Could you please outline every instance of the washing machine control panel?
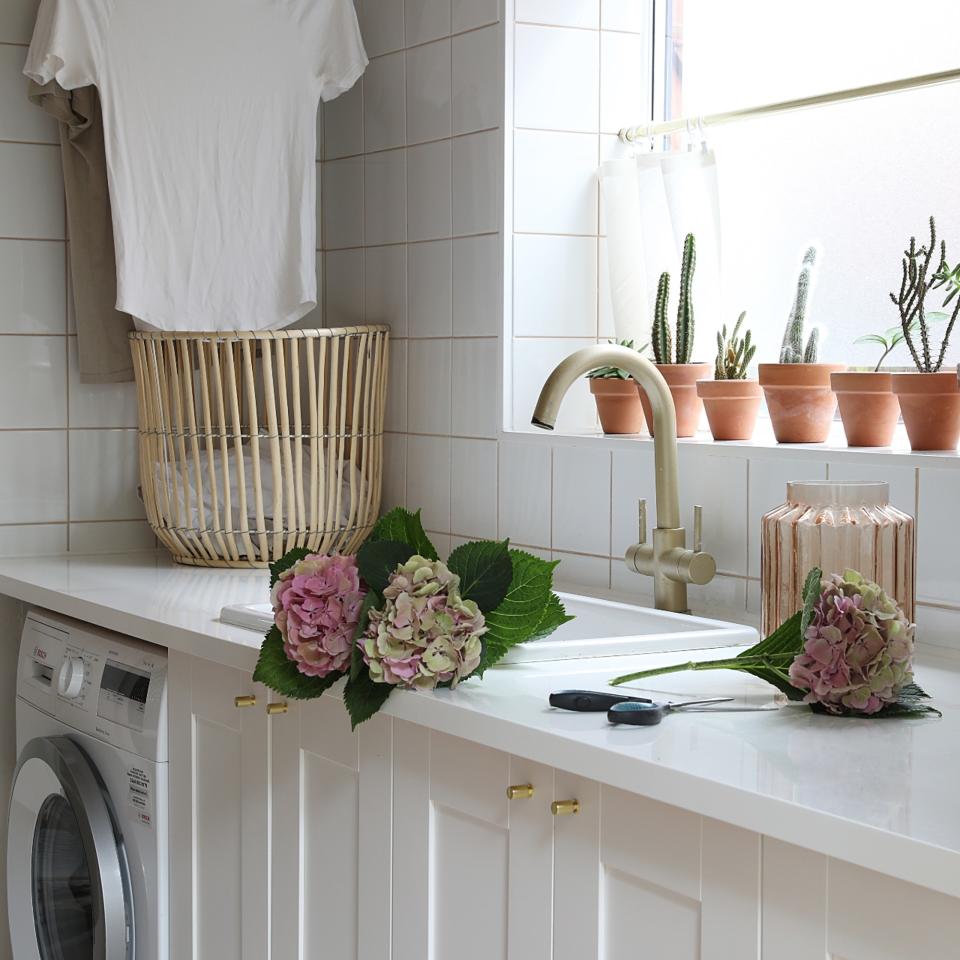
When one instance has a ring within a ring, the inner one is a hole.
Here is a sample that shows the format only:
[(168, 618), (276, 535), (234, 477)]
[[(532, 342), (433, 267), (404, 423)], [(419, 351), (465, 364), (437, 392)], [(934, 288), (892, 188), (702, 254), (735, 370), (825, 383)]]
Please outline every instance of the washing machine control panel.
[(143, 756), (164, 759), (154, 754), (165, 753), (166, 651), (159, 647), (40, 611), (31, 611), (26, 620), (21, 641), (18, 695), (75, 728)]

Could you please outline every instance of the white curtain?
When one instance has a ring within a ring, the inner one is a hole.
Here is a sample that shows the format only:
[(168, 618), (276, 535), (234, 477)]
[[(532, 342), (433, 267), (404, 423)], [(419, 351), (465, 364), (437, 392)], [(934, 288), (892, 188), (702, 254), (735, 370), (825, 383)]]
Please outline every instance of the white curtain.
[(633, 339), (638, 346), (649, 341), (658, 278), (663, 271), (671, 272), (671, 318), (675, 311), (683, 241), (687, 233), (695, 234), (697, 255), (693, 286), (693, 302), (697, 327), (693, 360), (709, 360), (712, 355), (713, 334), (720, 324), (720, 271), (721, 253), (719, 199), (716, 162), (713, 151), (703, 144), (694, 149), (668, 153), (642, 153), (630, 159), (608, 161), (601, 165), (600, 176), (607, 235), (607, 266), (617, 339)]

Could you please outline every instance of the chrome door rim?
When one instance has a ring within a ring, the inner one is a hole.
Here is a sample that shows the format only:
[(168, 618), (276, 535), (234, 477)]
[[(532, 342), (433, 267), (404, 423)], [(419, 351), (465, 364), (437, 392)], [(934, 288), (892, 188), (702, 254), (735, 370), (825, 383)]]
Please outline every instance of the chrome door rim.
[[(125, 847), (103, 782), (90, 759), (78, 744), (65, 736), (32, 739), (21, 752), (14, 777), (8, 825), (8, 903), (12, 914), (15, 900), (22, 903), (23, 884), (32, 884), (32, 864), (24, 864), (22, 852), (15, 857), (10, 854), (15, 849), (32, 851), (34, 837), (15, 836), (14, 807), (23, 769), (31, 760), (41, 761), (56, 779), (76, 818), (94, 894), (94, 960), (134, 960), (134, 920), (128, 864)], [(36, 939), (32, 895), (29, 899), (33, 934)], [(10, 916), (11, 925), (24, 923), (23, 917)]]

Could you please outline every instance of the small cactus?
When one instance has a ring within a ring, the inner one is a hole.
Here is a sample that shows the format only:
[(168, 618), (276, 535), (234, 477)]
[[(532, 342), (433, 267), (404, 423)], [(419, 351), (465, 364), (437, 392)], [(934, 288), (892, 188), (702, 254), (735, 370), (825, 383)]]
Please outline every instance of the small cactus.
[(693, 234), (687, 234), (684, 243), (680, 280), (680, 288), (676, 327), (676, 352), (674, 357), (673, 338), (667, 321), (670, 281), (669, 272), (663, 272), (659, 278), (651, 337), (655, 362), (659, 364), (689, 364), (692, 353), (694, 334), (694, 317), (691, 287), (696, 262), (695, 239)]
[(817, 363), (819, 332), (816, 328), (812, 331), (805, 347), (803, 342), (806, 311), (817, 257), (817, 248), (811, 245), (804, 254), (797, 284), (797, 290), (786, 328), (780, 354), (780, 363)]
[(746, 311), (742, 311), (729, 337), (725, 323), (717, 336), (718, 351), (715, 363), (715, 380), (746, 380), (748, 368), (756, 352), (756, 345), (752, 345), (752, 335), (749, 328), (741, 339), (738, 335), (746, 315)]
[[(604, 366), (593, 369), (586, 374), (587, 379), (616, 379), (627, 380), (631, 379), (631, 375), (622, 368), (614, 366)], [(641, 356), (647, 348), (647, 343), (640, 347), (635, 347), (635, 342), (632, 338), (627, 340), (617, 340), (614, 345), (625, 347), (632, 350), (636, 350)], [(613, 345), (613, 341), (607, 341)]]

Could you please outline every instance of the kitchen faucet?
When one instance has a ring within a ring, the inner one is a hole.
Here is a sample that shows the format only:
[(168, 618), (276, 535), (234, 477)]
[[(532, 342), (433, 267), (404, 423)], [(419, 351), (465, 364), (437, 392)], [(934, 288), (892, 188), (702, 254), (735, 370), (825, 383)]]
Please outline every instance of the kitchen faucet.
[(701, 549), (702, 510), (695, 506), (694, 543), (692, 550), (686, 548), (686, 530), (680, 525), (676, 415), (673, 398), (663, 377), (652, 363), (632, 349), (611, 345), (595, 345), (578, 350), (562, 361), (545, 381), (532, 418), (532, 425), (552, 431), (563, 398), (574, 382), (591, 370), (604, 366), (619, 367), (629, 373), (645, 391), (653, 411), (657, 525), (653, 531), (652, 544), (647, 544), (646, 501), (640, 500), (638, 542), (628, 548), (624, 558), (627, 569), (654, 578), (655, 608), (675, 612), (688, 613), (687, 583), (706, 584), (712, 580), (716, 572), (716, 559)]

